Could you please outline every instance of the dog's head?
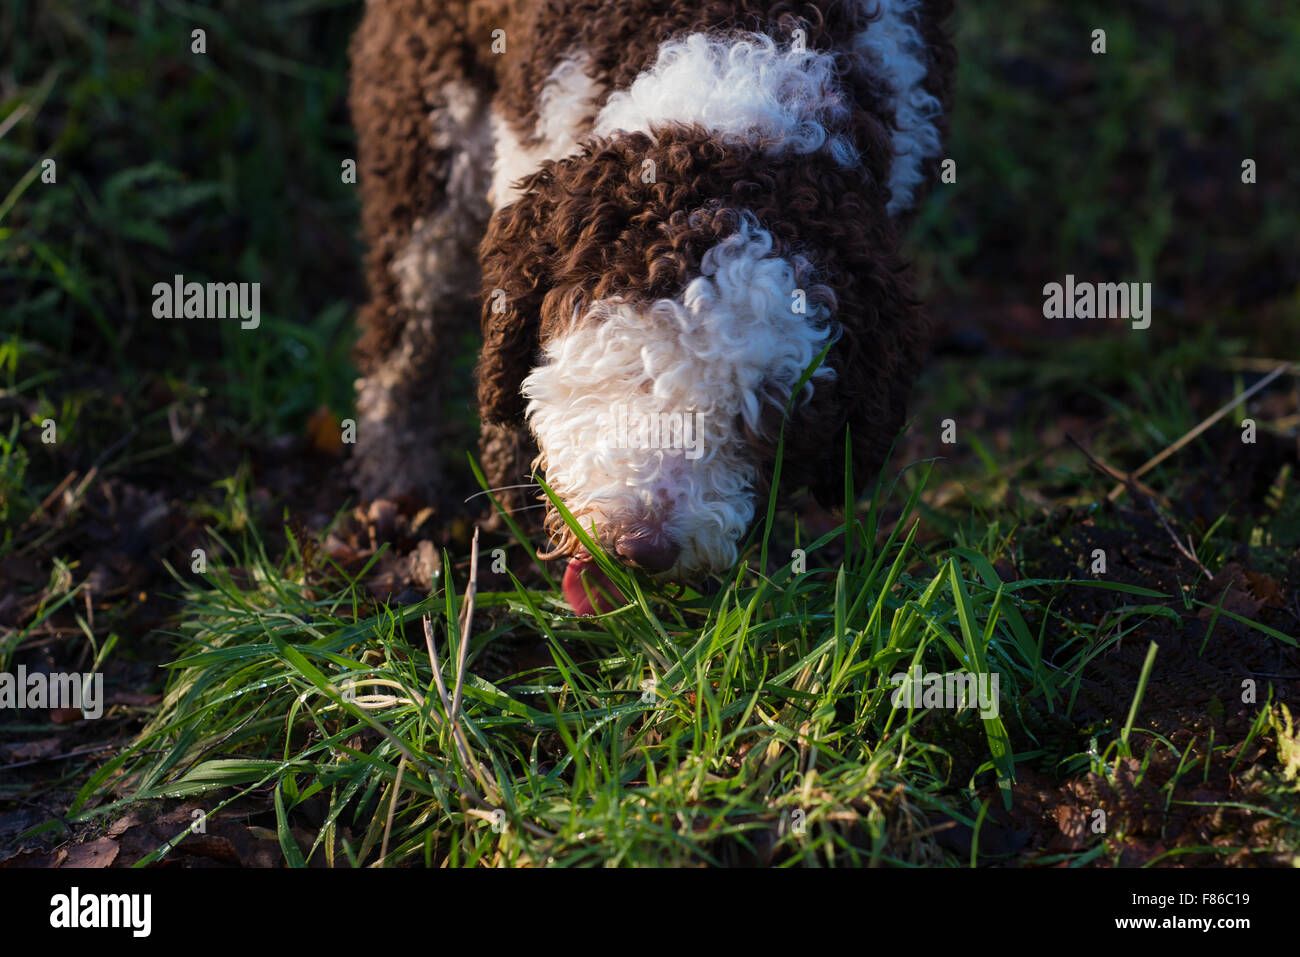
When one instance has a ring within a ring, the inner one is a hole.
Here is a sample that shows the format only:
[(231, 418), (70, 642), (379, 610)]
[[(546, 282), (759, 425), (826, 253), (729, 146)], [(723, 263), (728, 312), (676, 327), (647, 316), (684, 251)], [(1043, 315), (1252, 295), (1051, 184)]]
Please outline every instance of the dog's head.
[[(729, 569), (772, 478), (778, 441), (784, 428), (783, 486), (809, 486), (828, 505), (844, 501), (845, 426), (851, 426), (855, 484), (873, 479), (901, 422), (924, 336), (884, 190), (872, 174), (888, 165), (888, 133), (861, 113), (854, 115), (800, 53), (771, 113), (727, 136), (701, 122), (658, 122), (637, 114), (658, 105), (611, 99), (613, 120), (573, 156), (548, 162), (518, 185), (517, 198), (496, 212), (484, 241), (484, 347), (478, 371), (481, 413), (486, 423), (527, 424), (538, 446), (537, 466), (564, 505), (614, 556), (651, 573), (678, 579)], [(548, 504), (546, 524), (557, 552), (583, 559), (580, 542)], [(829, 345), (828, 357), (801, 386), (801, 379)], [(726, 78), (710, 77), (708, 89), (727, 91)], [(762, 45), (753, 56), (789, 56)], [(676, 117), (696, 107), (673, 104)], [(850, 142), (869, 148), (860, 159)]]
[[(538, 462), (553, 490), (583, 527), (592, 527), (609, 552), (652, 573), (724, 572), (736, 559), (737, 545), (754, 515), (756, 498), (780, 417), (799, 380), (833, 336), (828, 291), (812, 285), (811, 266), (799, 256), (793, 262), (773, 253), (773, 239), (750, 214), (739, 214), (733, 231), (708, 248), (676, 297), (650, 298), (631, 288), (584, 304), (541, 344), (541, 354), (522, 385), (527, 421), (541, 451)], [(552, 512), (549, 527), (565, 552), (577, 548), (575, 537)], [(804, 387), (805, 397), (833, 373), (822, 367)], [(708, 214), (694, 216), (697, 226)]]
[[(570, 513), (613, 555), (653, 573), (679, 578), (728, 569), (771, 478), (785, 409), (783, 485), (808, 485), (827, 505), (843, 501), (845, 426), (851, 426), (854, 475), (859, 486), (872, 479), (902, 421), (909, 383), (917, 371), (923, 331), (891, 222), (868, 190), (852, 189), (834, 166), (803, 161), (754, 169), (742, 149), (720, 147), (697, 131), (679, 130), (658, 138), (626, 137), (546, 167), (532, 178), (524, 198), (498, 214), (485, 241), (484, 349), (479, 368), (479, 398), (485, 422), (527, 423), (538, 445), (538, 468)], [(549, 505), (546, 525), (559, 552), (577, 554), (580, 544)], [(658, 183), (641, 183), (642, 157), (655, 158)], [(829, 343), (827, 358), (795, 396), (794, 389)]]

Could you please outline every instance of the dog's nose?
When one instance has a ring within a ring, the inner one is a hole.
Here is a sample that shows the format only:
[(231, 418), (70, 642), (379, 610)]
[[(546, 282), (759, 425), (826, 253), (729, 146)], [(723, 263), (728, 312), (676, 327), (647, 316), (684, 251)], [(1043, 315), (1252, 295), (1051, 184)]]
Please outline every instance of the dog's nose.
[(666, 535), (653, 529), (638, 529), (620, 534), (615, 541), (615, 553), (626, 561), (653, 574), (666, 571), (672, 567), (676, 561), (680, 550)]

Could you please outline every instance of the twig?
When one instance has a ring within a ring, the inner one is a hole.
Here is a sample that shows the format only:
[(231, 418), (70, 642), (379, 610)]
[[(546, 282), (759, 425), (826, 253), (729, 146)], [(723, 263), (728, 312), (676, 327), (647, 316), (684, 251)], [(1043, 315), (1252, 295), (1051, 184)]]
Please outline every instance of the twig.
[[(451, 700), (448, 694), (438, 661), (431, 619), (426, 615), (422, 619), (426, 640), (426, 644), (438, 694), (448, 718), (448, 722), (454, 741), (463, 763), (472, 768), (476, 765), (470, 757), (466, 743), (460, 734), (457, 722), (451, 718)], [(484, 784), (480, 779), (480, 785)]]
[[(477, 794), (470, 786), (457, 783), (446, 776), (436, 767), (411, 750), (405, 742), (381, 723), (363, 712), (359, 716), (366, 724), (386, 739), (406, 758), (444, 786), (480, 808), (495, 811), (498, 807)], [(521, 827), (538, 837), (555, 840), (556, 834), (525, 820), (520, 822)], [(430, 626), (426, 617), (426, 630)]]
[(453, 696), (449, 699), (438, 662), (431, 620), (426, 614), (423, 619), (427, 647), (438, 693), (444, 707), (456, 746), (463, 764), (473, 772), (483, 790), (491, 796), (499, 793), (499, 788), (489, 783), (479, 762), (473, 757), (458, 719), (462, 698), (463, 683), (466, 670), (469, 641), (477, 587), (479, 530), (476, 524), (472, 544), (470, 579), (467, 587), (465, 604), (462, 610), (461, 637), (458, 653), (457, 678)]
[[(1250, 388), (1241, 393), (1195, 427), (1178, 440), (1144, 464), (1130, 475), (1135, 479), (1146, 473), (1182, 448), (1204, 432), (1230, 411), (1266, 387), (1279, 376), (1293, 367), (1294, 363), (1287, 363), (1278, 367)], [(1108, 496), (1110, 501), (1115, 501), (1125, 490), (1125, 485), (1122, 481), (1112, 489)]]
[(388, 846), (395, 815), (395, 810), (400, 789), (400, 785), (406, 764), (406, 756), (401, 756), (394, 780), (392, 797), (386, 818), (385, 829), (381, 845), (380, 866), (387, 866)]
[(36, 514), (49, 510), (53, 505), (55, 501), (71, 484), (78, 476), (78, 472), (74, 470), (67, 475), (42, 501), (36, 510)]
[(458, 659), (457, 677), (453, 697), (450, 719), (454, 724), (462, 702), (463, 682), (466, 670), (470, 635), (477, 591), (479, 540), (479, 527), (475, 525), (471, 548), (470, 575), (462, 611), (461, 638)]
[[(67, 523), (70, 515), (81, 505), (88, 486), (94, 481), (98, 474), (99, 469), (98, 464), (93, 464), (67, 500), (64, 508), (52, 526), (29, 543), (24, 544), (22, 548), (33, 549), (39, 548), (61, 530)], [(33, 514), (22, 527), (26, 528), (37, 516), (39, 512)], [(64, 491), (66, 497), (67, 491), (65, 486)]]
[(1113, 466), (1101, 459), (1072, 435), (1067, 432), (1066, 439), (1088, 458), (1093, 467), (1104, 475), (1125, 484), (1131, 483), (1136, 490), (1141, 492), (1144, 496), (1158, 498), (1168, 507), (1170, 503), (1166, 498), (1134, 477)]
[[(1133, 475), (1127, 475), (1101, 461), (1083, 445), (1071, 435), (1067, 434), (1067, 439), (1072, 443), (1088, 458), (1095, 468), (1112, 477), (1119, 478), (1136, 502), (1145, 501), (1170, 536), (1179, 552), (1196, 565), (1210, 580), (1213, 576), (1198, 559), (1194, 552), (1189, 550), (1178, 537), (1155, 502), (1155, 498), (1164, 498), (1145, 486)], [(1188, 545), (1192, 542), (1189, 536)]]
[(4, 765), (0, 765), (0, 771), (6, 771), (51, 762), (69, 759), (112, 749), (119, 746), (115, 744), (105, 744), (65, 753), (46, 756)]
[[(1191, 561), (1205, 574), (1207, 579), (1213, 579), (1213, 576), (1199, 560), (1193, 550), (1189, 552), (1189, 548), (1184, 546), (1155, 503), (1151, 498), (1147, 497), (1146, 501), (1158, 518), (1180, 552)], [(1189, 535), (1188, 545), (1191, 546), (1191, 540)]]
[(29, 111), (28, 104), (22, 104), (0, 123), (0, 138), (3, 138), (11, 128), (23, 119)]
[(1237, 371), (1263, 373), (1273, 371), (1282, 360), (1275, 358), (1260, 358), (1238, 357), (1227, 360), (1226, 364), (1227, 368)]
[(139, 433), (139, 425), (133, 425), (130, 429), (115, 442), (103, 451), (95, 460), (92, 464), (92, 471), (97, 471), (101, 465), (103, 465), (117, 452), (131, 441)]

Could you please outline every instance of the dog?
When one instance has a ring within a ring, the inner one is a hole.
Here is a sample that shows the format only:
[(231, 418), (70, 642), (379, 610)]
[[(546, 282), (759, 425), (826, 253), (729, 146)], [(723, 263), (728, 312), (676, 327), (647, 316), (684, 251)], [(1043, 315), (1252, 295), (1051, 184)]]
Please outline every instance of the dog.
[[(360, 312), (357, 442), (350, 468), (362, 496), (428, 495), (448, 478), (435, 441), (455, 394), (452, 360), (477, 321), (481, 342), (475, 375), (483, 471), (506, 508), (525, 512), (536, 497), (535, 471), (612, 556), (651, 575), (676, 580), (726, 571), (769, 488), (783, 434), (782, 490), (805, 488), (826, 505), (843, 503), (847, 429), (854, 482), (859, 491), (874, 480), (904, 420), (907, 398), (927, 347), (928, 328), (899, 239), (939, 168), (950, 108), (956, 54), (943, 26), (952, 0), (370, 0), (353, 42), (350, 104), (356, 129), (369, 300)], [(543, 522), (554, 558), (565, 557), (580, 574), (592, 564), (581, 543), (548, 503)]]

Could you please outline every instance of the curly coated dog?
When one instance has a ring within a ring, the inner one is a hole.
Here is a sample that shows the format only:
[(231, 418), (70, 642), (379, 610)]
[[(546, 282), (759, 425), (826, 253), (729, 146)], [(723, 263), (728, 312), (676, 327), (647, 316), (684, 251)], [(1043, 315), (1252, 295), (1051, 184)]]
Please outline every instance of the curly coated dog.
[[(653, 574), (677, 578), (728, 569), (770, 481), (786, 408), (783, 488), (807, 487), (827, 505), (842, 501), (846, 426), (851, 430), (853, 476), (863, 488), (874, 479), (900, 427), (928, 337), (899, 236), (940, 163), (956, 55), (942, 27), (952, 0), (370, 0), (353, 44), (352, 111), (357, 128), (370, 299), (361, 316), (358, 447), (351, 468), (366, 497), (429, 493), (448, 475), (432, 437), (447, 414), (451, 362), (478, 316), (482, 342), (476, 374), (483, 468), (509, 508), (536, 499), (535, 470), (610, 553)], [(590, 560), (549, 504), (544, 521), (556, 557)], [(825, 350), (825, 360), (794, 396), (798, 383)]]

